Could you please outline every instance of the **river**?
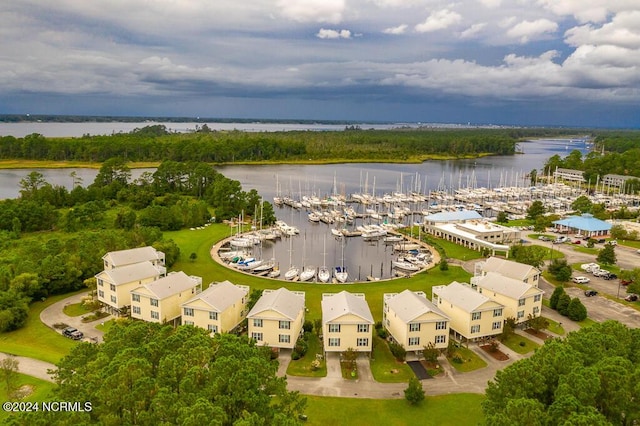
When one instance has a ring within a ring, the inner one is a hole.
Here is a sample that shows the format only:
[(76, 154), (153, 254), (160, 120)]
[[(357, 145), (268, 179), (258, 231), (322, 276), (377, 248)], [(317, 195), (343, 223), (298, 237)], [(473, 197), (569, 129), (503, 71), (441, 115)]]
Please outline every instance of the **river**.
[[(335, 192), (346, 195), (360, 192), (378, 195), (394, 192), (417, 192), (425, 194), (436, 189), (448, 190), (467, 187), (528, 186), (525, 175), (533, 169), (541, 169), (547, 159), (554, 154), (565, 156), (574, 148), (586, 153), (588, 148), (584, 141), (555, 139), (524, 142), (519, 145), (523, 153), (510, 156), (495, 156), (464, 160), (428, 161), (417, 164), (363, 163), (353, 164), (307, 165), (228, 165), (215, 167), (224, 175), (241, 183), (244, 190), (256, 189), (266, 200), (271, 201), (278, 194), (296, 197), (312, 194), (322, 196)], [(346, 266), (349, 271), (351, 280), (364, 280), (367, 275), (384, 278), (391, 277), (392, 247), (381, 242), (365, 242), (359, 237), (336, 240), (332, 237), (329, 226), (324, 224), (313, 224), (307, 220), (307, 212), (286, 207), (275, 207), (277, 218), (300, 228), (300, 235), (277, 243), (265, 243), (253, 254), (265, 258), (275, 258), (283, 271), (293, 264), (298, 266), (309, 265)], [(80, 177), (83, 187), (92, 183), (97, 173), (95, 169), (74, 168), (70, 169), (37, 169), (49, 183), (71, 188), (73, 184), (72, 172), (76, 172), (76, 180)], [(27, 169), (0, 170), (0, 198), (18, 198), (20, 180), (33, 170)], [(153, 169), (134, 169), (131, 174), (133, 178)], [(404, 220), (408, 224), (421, 218), (408, 216)]]

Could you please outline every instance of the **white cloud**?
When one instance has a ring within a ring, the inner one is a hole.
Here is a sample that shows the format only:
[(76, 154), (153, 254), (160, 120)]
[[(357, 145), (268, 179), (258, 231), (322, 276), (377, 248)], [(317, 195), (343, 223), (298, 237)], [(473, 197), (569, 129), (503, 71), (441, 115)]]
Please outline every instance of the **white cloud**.
[(569, 45), (577, 47), (585, 44), (594, 45), (606, 44), (636, 49), (640, 49), (640, 11), (635, 11), (631, 12), (622, 12), (613, 17), (612, 21), (599, 27), (595, 27), (589, 24), (572, 28), (566, 31), (565, 36), (565, 40)]
[(322, 28), (317, 32), (316, 37), (323, 39), (337, 39), (342, 38), (347, 39), (351, 38), (351, 32), (345, 29), (341, 30), (326, 29)]
[(401, 24), (401, 25), (394, 27), (387, 28), (383, 30), (383, 33), (388, 34), (396, 35), (403, 34), (405, 33), (408, 26), (405, 24)]
[(336, 24), (342, 21), (345, 8), (345, 0), (279, 0), (277, 5), (280, 9), (282, 14), (287, 18), (299, 22), (324, 22)]
[(485, 23), (477, 23), (475, 24), (460, 33), (460, 38), (467, 39), (474, 38), (485, 28), (487, 24)]
[(441, 30), (447, 28), (460, 22), (462, 18), (461, 15), (453, 11), (445, 9), (434, 12), (423, 22), (415, 26), (415, 30), (421, 33)]
[(545, 19), (539, 19), (534, 21), (523, 21), (517, 24), (507, 31), (507, 36), (511, 38), (516, 38), (522, 43), (526, 43), (532, 39), (536, 38), (543, 35), (556, 32), (558, 28), (558, 24), (552, 21)]
[(621, 12), (638, 10), (638, 0), (538, 0), (538, 4), (560, 16), (568, 15), (572, 16), (581, 23), (593, 22), (594, 23), (601, 23), (606, 21), (610, 15)]

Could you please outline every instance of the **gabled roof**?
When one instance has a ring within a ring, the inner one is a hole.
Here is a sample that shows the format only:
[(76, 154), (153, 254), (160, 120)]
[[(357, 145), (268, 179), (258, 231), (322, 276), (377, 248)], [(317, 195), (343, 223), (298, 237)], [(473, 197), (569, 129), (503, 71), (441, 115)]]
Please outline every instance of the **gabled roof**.
[(245, 286), (237, 286), (227, 280), (213, 285), (212, 285), (195, 297), (182, 304), (183, 307), (197, 300), (201, 300), (210, 306), (215, 312), (223, 312), (230, 306), (247, 295), (249, 291), (249, 287)]
[(404, 290), (403, 292), (389, 297), (386, 301), (387, 304), (404, 323), (408, 323), (428, 312), (433, 312), (445, 318), (449, 318), (430, 301), (426, 298), (422, 292), (417, 293), (409, 290)]
[(495, 272), (488, 272), (485, 276), (481, 276), (472, 278), (472, 282), (482, 288), (496, 293), (501, 294), (516, 300), (519, 299), (532, 289), (538, 290), (536, 292), (542, 295), (543, 291), (532, 285), (524, 282), (520, 280), (507, 277)]
[[(455, 281), (446, 286), (434, 286), (432, 289), (433, 293), (437, 295), (443, 300), (445, 300), (467, 312), (473, 312), (486, 303), (492, 300), (469, 287)], [(492, 302), (501, 307), (502, 305), (496, 302)]]
[(479, 213), (474, 210), (459, 210), (461, 211), (447, 212), (441, 212), (425, 216), (424, 219), (425, 222), (445, 222), (462, 221), (476, 219), (482, 219), (482, 217)]
[(350, 314), (357, 316), (368, 323), (373, 324), (374, 322), (370, 309), (364, 297), (360, 297), (345, 291), (335, 294), (324, 294), (321, 302), (322, 310), (322, 316), (323, 324), (333, 321), (345, 315)]
[(552, 222), (554, 224), (589, 232), (600, 231), (609, 231), (613, 226), (609, 223), (601, 220), (594, 217), (590, 214), (585, 213), (580, 216), (572, 216)]
[(146, 261), (137, 263), (113, 269), (108, 269), (103, 271), (96, 275), (96, 278), (105, 279), (116, 285), (119, 285), (138, 281), (152, 277), (157, 277), (160, 275), (160, 271), (149, 261)]
[(285, 288), (281, 288), (277, 290), (264, 290), (261, 297), (248, 314), (247, 317), (259, 316), (259, 314), (265, 311), (271, 310), (275, 311), (292, 320), (296, 319), (301, 310), (303, 310), (305, 302), (304, 293), (298, 292), (292, 292)]
[(520, 280), (524, 280), (526, 278), (533, 272), (537, 274), (541, 273), (538, 269), (530, 265), (517, 262), (496, 257), (489, 257), (482, 265), (482, 270), (485, 272), (495, 272), (507, 277)]
[(119, 267), (136, 263), (156, 260), (164, 258), (164, 253), (158, 251), (154, 248), (150, 246), (135, 248), (131, 249), (109, 252), (103, 256), (102, 260), (110, 259), (110, 263), (115, 267)]
[(200, 283), (195, 279), (187, 275), (182, 271), (169, 274), (165, 277), (143, 285), (131, 291), (133, 293), (139, 293), (139, 290), (146, 289), (151, 295), (160, 300), (179, 293), (190, 290), (198, 285)]

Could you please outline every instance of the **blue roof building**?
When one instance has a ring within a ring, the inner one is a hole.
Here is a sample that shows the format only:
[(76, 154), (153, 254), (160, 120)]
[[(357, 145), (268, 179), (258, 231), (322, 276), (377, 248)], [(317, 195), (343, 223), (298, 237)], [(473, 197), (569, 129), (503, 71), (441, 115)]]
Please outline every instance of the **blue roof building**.
[(601, 220), (594, 217), (590, 214), (585, 213), (580, 216), (572, 216), (553, 222), (553, 223), (559, 231), (577, 232), (588, 237), (607, 235), (612, 227), (610, 223)]

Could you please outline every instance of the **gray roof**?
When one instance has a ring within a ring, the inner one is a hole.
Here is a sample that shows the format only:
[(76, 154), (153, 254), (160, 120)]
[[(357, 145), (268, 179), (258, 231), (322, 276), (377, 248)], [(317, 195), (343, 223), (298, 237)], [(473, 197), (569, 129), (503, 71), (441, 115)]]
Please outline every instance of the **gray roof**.
[(111, 263), (114, 267), (118, 267), (135, 263), (138, 263), (146, 261), (158, 260), (164, 257), (162, 252), (159, 252), (154, 248), (150, 246), (130, 249), (110, 252), (103, 256), (103, 259), (110, 257)]
[(544, 292), (538, 289), (534, 286), (526, 283), (520, 280), (507, 277), (495, 272), (488, 272), (485, 276), (472, 278), (472, 282), (483, 288), (509, 297), (513, 299), (519, 299), (528, 291), (533, 288), (537, 289), (540, 294)]
[(268, 310), (273, 310), (283, 315), (291, 320), (295, 320), (300, 312), (300, 311), (304, 309), (305, 299), (303, 293), (299, 292), (292, 292), (285, 288), (280, 288), (276, 290), (264, 290), (261, 297), (248, 314), (247, 317), (252, 317), (257, 316), (261, 313)]
[(335, 294), (323, 294), (323, 298), (321, 302), (322, 310), (322, 318), (323, 324), (333, 321), (344, 315), (351, 314), (358, 316), (368, 323), (373, 324), (374, 322), (369, 306), (364, 297), (357, 296), (346, 291)]
[(118, 268), (105, 270), (96, 275), (96, 277), (104, 279), (105, 274), (108, 277), (109, 281), (116, 285), (119, 285), (138, 281), (152, 277), (156, 277), (160, 275), (160, 271), (149, 261), (142, 262), (120, 267)]
[(153, 295), (160, 300), (179, 293), (190, 290), (199, 284), (197, 280), (189, 276), (182, 271), (171, 273), (165, 277), (159, 279), (132, 290), (132, 293), (136, 293), (141, 288), (145, 288)]
[(249, 288), (245, 286), (237, 286), (227, 280), (213, 285), (212, 285), (193, 298), (182, 304), (182, 306), (189, 304), (196, 300), (201, 300), (209, 305), (217, 312), (223, 312), (230, 306), (247, 295), (249, 290)]
[(447, 212), (440, 212), (425, 216), (423, 220), (426, 222), (444, 222), (463, 221), (477, 219), (482, 219), (482, 217), (479, 213), (474, 210), (459, 210), (461, 211)]
[(429, 312), (433, 312), (448, 319), (448, 317), (421, 293), (421, 294), (408, 290), (404, 290), (404, 291), (389, 298), (386, 302), (390, 309), (392, 309), (396, 314), (404, 323), (408, 323), (422, 315)]
[[(434, 286), (432, 289), (433, 293), (439, 296), (443, 300), (445, 300), (469, 313), (473, 312), (486, 302), (491, 301), (491, 299), (470, 288), (470, 287), (455, 281), (446, 286)], [(493, 302), (501, 306), (498, 302)]]
[(525, 264), (496, 257), (489, 257), (483, 264), (481, 269), (485, 272), (496, 272), (504, 276), (520, 280), (524, 280), (533, 271), (539, 274), (540, 272), (538, 269), (530, 265)]

